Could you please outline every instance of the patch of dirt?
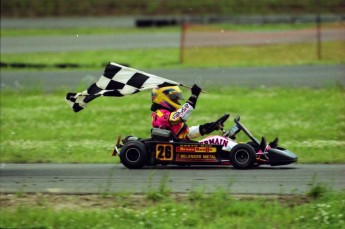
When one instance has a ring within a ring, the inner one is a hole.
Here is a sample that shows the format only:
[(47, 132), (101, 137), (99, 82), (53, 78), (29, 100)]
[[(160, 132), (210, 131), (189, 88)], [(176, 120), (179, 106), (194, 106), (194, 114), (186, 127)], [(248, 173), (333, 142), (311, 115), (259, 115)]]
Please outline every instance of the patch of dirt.
[[(143, 208), (157, 204), (157, 202), (148, 198), (146, 195), (139, 195), (133, 194), (129, 195), (118, 194), (120, 195), (112, 194), (107, 195), (91, 194), (84, 195), (70, 194), (60, 194), (40, 193), (10, 194), (0, 193), (0, 208), (15, 209), (20, 206), (29, 207), (33, 207), (52, 208), (57, 210), (68, 209), (72, 210), (93, 209), (129, 208), (133, 208), (138, 209)], [(262, 199), (270, 201), (276, 201), (289, 207), (293, 207), (299, 205), (310, 202), (310, 198), (304, 196), (292, 195), (274, 195), (270, 196), (244, 195), (235, 195), (232, 197), (236, 200), (253, 200)], [(180, 194), (170, 194), (170, 197), (176, 202), (183, 202), (190, 201), (188, 194)]]
[(125, 196), (126, 197), (113, 195), (106, 196), (94, 194), (84, 195), (76, 195), (50, 194), (37, 193), (33, 194), (0, 194), (0, 208), (12, 208), (14, 209), (20, 206), (31, 207), (44, 207), (53, 208), (57, 210), (64, 209), (70, 209), (75, 210), (92, 208), (95, 209), (99, 208), (99, 209), (124, 207), (134, 207), (138, 208), (147, 206), (151, 202), (146, 200), (143, 196), (135, 196), (137, 195)]

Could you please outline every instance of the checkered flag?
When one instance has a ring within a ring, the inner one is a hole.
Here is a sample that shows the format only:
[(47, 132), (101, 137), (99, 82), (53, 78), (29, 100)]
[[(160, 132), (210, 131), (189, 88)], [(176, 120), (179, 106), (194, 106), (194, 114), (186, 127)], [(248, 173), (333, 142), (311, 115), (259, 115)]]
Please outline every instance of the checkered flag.
[(177, 85), (184, 86), (177, 82), (173, 81), (163, 78), (131, 68), (130, 68), (111, 62), (106, 66), (104, 73), (97, 82), (93, 84), (86, 90), (80, 93), (68, 93), (66, 96), (66, 102), (70, 105), (74, 112), (78, 112), (86, 107), (87, 103), (100, 96), (113, 96), (118, 97), (127, 95), (134, 94), (143, 90), (152, 89), (156, 87), (169, 86), (173, 85)]

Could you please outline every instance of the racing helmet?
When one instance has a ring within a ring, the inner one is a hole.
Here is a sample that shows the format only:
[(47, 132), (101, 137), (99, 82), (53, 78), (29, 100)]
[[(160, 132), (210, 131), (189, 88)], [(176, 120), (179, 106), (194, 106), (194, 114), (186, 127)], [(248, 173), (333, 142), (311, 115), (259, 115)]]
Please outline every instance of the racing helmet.
[(153, 103), (158, 104), (170, 110), (175, 110), (180, 109), (181, 105), (178, 100), (183, 100), (184, 98), (181, 89), (177, 86), (164, 86), (166, 87), (154, 88), (151, 93), (152, 97), (152, 101)]

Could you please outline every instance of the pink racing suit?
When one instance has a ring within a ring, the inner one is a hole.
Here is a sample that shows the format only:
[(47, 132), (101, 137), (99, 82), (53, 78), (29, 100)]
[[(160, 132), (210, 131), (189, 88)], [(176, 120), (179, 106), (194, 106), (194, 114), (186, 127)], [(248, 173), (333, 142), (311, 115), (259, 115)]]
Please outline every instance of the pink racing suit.
[(200, 136), (199, 130), (199, 126), (189, 128), (187, 124), (185, 123), (194, 109), (190, 104), (186, 103), (178, 110), (172, 112), (165, 109), (159, 109), (152, 113), (151, 118), (152, 116), (152, 126), (156, 128), (167, 129), (171, 131), (177, 138), (185, 140), (189, 140), (190, 138), (194, 138)]

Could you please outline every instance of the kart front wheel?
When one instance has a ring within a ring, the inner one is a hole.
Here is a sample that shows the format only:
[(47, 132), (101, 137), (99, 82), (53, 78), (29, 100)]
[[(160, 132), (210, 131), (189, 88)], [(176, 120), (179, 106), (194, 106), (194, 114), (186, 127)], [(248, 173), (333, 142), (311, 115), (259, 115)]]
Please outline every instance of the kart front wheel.
[(251, 146), (247, 144), (238, 144), (234, 146), (230, 152), (230, 161), (233, 166), (237, 169), (246, 169), (251, 168), (253, 167), (256, 160), (256, 155), (255, 151), (252, 146)]
[(145, 146), (142, 142), (134, 140), (135, 141), (129, 141), (125, 143), (120, 152), (120, 157), (121, 163), (125, 166), (130, 169), (138, 169), (143, 167), (147, 162), (147, 152)]

